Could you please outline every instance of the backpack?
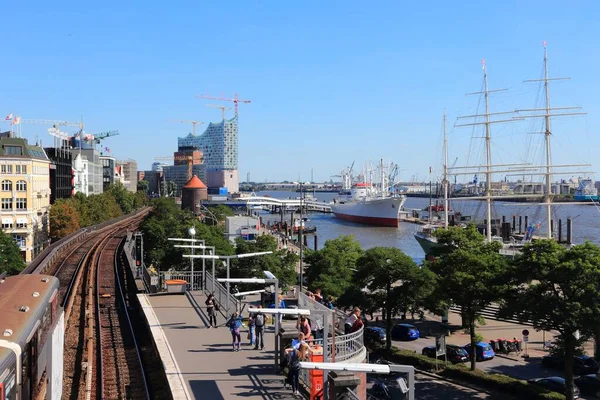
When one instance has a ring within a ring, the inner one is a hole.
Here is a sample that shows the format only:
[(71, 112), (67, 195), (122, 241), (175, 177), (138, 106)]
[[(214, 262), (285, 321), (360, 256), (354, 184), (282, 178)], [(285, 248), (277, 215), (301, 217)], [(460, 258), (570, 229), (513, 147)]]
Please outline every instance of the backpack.
[(297, 352), (299, 351), (295, 350), (290, 354), (292, 354), (291, 359), (290, 365), (289, 369), (292, 371), (299, 371), (300, 369), (300, 363)]
[(255, 325), (256, 327), (260, 327), (264, 326), (265, 318), (264, 314), (260, 313), (257, 313), (255, 317)]

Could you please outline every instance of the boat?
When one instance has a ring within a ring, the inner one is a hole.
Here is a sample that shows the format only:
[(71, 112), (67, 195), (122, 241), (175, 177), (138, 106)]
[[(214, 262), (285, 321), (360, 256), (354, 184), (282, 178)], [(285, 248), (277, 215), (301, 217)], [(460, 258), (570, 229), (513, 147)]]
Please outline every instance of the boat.
[(579, 178), (579, 185), (577, 190), (574, 195), (574, 200), (582, 202), (596, 202), (600, 201), (600, 197), (598, 194), (598, 189), (594, 186), (594, 182), (590, 179), (585, 179)]
[(378, 189), (372, 182), (357, 182), (352, 184), (348, 195), (343, 195), (335, 199), (331, 205), (331, 210), (335, 217), (341, 219), (357, 223), (378, 226), (399, 227), (399, 212), (402, 208), (406, 200), (406, 196), (402, 194), (391, 194), (390, 188), (387, 184), (388, 180), (382, 160), (380, 163), (381, 179)]
[[(478, 125), (485, 125), (486, 155), (486, 164), (469, 167), (456, 167), (461, 170), (459, 174), (472, 174), (485, 173), (486, 181), (485, 194), (472, 197), (461, 197), (461, 200), (485, 200), (487, 208), (485, 224), (481, 229), (486, 236), (486, 241), (502, 241), (503, 247), (499, 253), (509, 256), (514, 256), (520, 253), (522, 247), (528, 242), (534, 239), (534, 232), (540, 229), (540, 224), (526, 226), (526, 234), (520, 237), (510, 230), (510, 223), (507, 227), (492, 218), (491, 206), (493, 199), (500, 199), (527, 197), (521, 194), (503, 195), (494, 195), (492, 189), (492, 180), (493, 174), (504, 173), (514, 174), (520, 172), (526, 174), (545, 175), (544, 201), (538, 206), (546, 206), (547, 238), (553, 238), (551, 208), (553, 204), (562, 204), (552, 202), (553, 195), (551, 181), (553, 173), (568, 173), (555, 169), (569, 167), (589, 167), (590, 164), (552, 165), (550, 157), (551, 151), (550, 140), (551, 136), (550, 121), (552, 117), (579, 115), (586, 114), (579, 112), (565, 112), (565, 110), (579, 109), (581, 107), (564, 107), (550, 108), (549, 103), (548, 82), (554, 78), (548, 78), (547, 57), (546, 45), (544, 42), (544, 79), (526, 81), (529, 82), (544, 82), (545, 107), (502, 112), (491, 113), (489, 109), (488, 94), (499, 90), (488, 90), (486, 65), (483, 60), (484, 91), (473, 94), (485, 94), (485, 113), (460, 117), (458, 118), (484, 118), (484, 122), (474, 122), (455, 125), (455, 127), (472, 127)], [(544, 137), (546, 151), (544, 165), (520, 164), (492, 164), (491, 149), (491, 124), (515, 121), (531, 118), (544, 118), (545, 122)], [(429, 225), (413, 235), (428, 256), (437, 245), (437, 239), (434, 234), (436, 229), (449, 226), (448, 214), (445, 213), (444, 224)], [(454, 171), (454, 167), (448, 167), (448, 152), (446, 130), (446, 117), (444, 112), (444, 208), (448, 209), (448, 176), (450, 168)], [(518, 116), (505, 120), (491, 120), (492, 116), (511, 114), (516, 112)], [(590, 186), (584, 183), (584, 187)]]

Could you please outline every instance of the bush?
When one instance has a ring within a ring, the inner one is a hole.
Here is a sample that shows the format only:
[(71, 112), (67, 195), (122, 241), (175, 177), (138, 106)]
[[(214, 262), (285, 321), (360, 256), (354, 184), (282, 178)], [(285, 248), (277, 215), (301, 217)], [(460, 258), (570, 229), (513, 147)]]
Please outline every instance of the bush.
[(472, 371), (462, 364), (453, 365), (440, 360), (437, 363), (437, 372), (436, 369), (436, 360), (420, 354), (406, 350), (399, 349), (394, 346), (389, 352), (379, 347), (373, 350), (374, 355), (383, 357), (396, 364), (411, 365), (420, 370), (435, 372), (441, 376), (454, 379), (461, 382), (470, 383), (483, 388), (488, 389), (496, 393), (504, 393), (519, 398), (527, 399), (560, 400), (564, 400), (565, 396), (556, 392), (552, 392), (540, 387), (529, 384), (525, 381), (517, 379), (501, 374), (491, 374), (478, 370)]

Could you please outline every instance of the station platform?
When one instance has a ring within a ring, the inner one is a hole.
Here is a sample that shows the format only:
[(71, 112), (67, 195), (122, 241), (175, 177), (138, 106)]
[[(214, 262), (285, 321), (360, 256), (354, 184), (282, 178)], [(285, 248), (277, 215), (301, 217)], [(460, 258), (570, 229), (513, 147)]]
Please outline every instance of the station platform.
[(156, 295), (138, 294), (139, 301), (148, 322), (165, 370), (174, 399), (209, 399), (213, 400), (238, 398), (255, 399), (298, 399), (289, 388), (284, 388), (283, 376), (274, 374), (274, 334), (272, 329), (267, 329), (265, 335), (265, 351), (254, 350), (247, 338), (247, 328), (242, 328), (242, 351), (236, 353), (232, 349), (230, 330), (225, 325), (226, 319), (222, 314), (217, 317), (218, 328), (208, 328), (208, 317), (204, 304), (206, 298), (204, 294), (198, 291), (181, 294), (166, 294)]

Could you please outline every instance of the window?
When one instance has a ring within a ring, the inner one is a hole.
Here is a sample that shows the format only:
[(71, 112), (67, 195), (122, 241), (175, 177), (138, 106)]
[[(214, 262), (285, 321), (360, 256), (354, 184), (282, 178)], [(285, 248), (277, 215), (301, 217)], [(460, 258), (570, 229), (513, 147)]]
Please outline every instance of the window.
[(2, 229), (12, 229), (13, 227), (13, 226), (12, 222), (8, 223), (10, 222), (3, 222), (2, 225)]
[(26, 191), (27, 189), (27, 182), (23, 180), (21, 180), (16, 182), (16, 190), (19, 191)]
[(5, 145), (4, 147), (4, 151), (5, 155), (23, 155), (22, 150), (22, 146)]
[(25, 247), (26, 245), (25, 236), (17, 234), (13, 234), (12, 237), (14, 242), (20, 247)]
[(16, 173), (19, 174), (21, 173), (21, 167), (20, 165), (16, 165)]
[(2, 180), (2, 191), (11, 191), (12, 189), (12, 181), (8, 180), (4, 180), (3, 182)]
[(27, 224), (26, 222), (24, 223), (17, 222), (16, 224), (16, 228), (18, 229), (22, 229), (27, 228)]
[(12, 165), (2, 165), (0, 169), (0, 172), (4, 174), (11, 174), (12, 172)]
[(17, 198), (15, 204), (16, 202), (16, 209), (19, 210), (26, 210), (27, 208), (27, 199), (25, 198)]
[(26, 165), (22, 165), (21, 168), (21, 172), (24, 174), (28, 173), (27, 172), (27, 167)]
[(9, 199), (4, 198), (3, 200), (2, 198), (2, 210), (12, 210), (12, 198), (7, 198)]

